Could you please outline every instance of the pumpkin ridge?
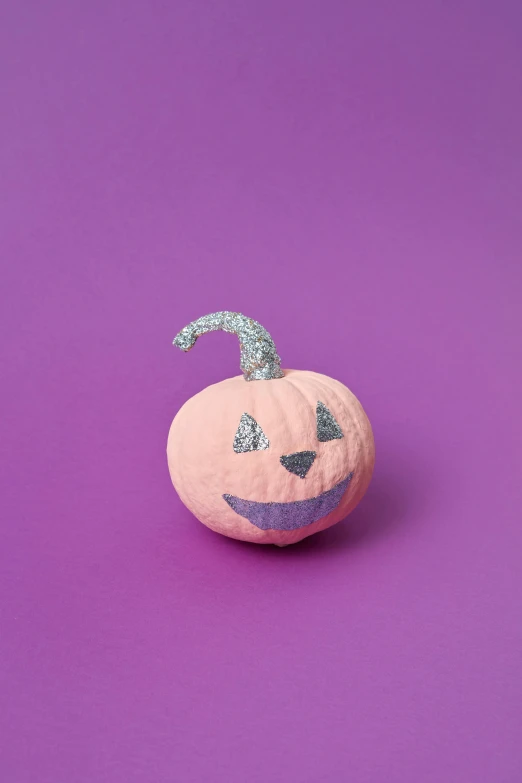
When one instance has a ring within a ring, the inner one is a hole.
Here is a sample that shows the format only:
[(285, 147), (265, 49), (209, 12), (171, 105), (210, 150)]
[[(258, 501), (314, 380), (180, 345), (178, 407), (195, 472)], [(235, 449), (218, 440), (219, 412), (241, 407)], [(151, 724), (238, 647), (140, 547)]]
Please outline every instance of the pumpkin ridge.
[[(285, 378), (287, 381), (298, 394), (304, 402), (306, 407), (310, 407), (310, 402), (308, 398), (299, 384), (294, 382), (294, 377), (291, 373)], [(299, 450), (305, 450), (304, 448)]]

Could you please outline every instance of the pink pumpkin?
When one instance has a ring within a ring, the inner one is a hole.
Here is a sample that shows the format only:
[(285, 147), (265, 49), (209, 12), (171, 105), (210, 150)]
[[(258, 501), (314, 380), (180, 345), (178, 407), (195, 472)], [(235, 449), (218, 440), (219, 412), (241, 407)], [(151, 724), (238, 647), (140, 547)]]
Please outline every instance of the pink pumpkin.
[(181, 500), (201, 522), (218, 533), (241, 540), (283, 546), (296, 542), (343, 519), (361, 500), (370, 482), (374, 464), (374, 442), (370, 423), (359, 401), (342, 383), (315, 372), (280, 369), (280, 360), (270, 335), (255, 321), (237, 313), (221, 312), (206, 316), (190, 324), (175, 337), (174, 344), (188, 351), (202, 333), (219, 329), (236, 334), (240, 338), (242, 376), (234, 377), (206, 388), (185, 403), (174, 419), (168, 437), (167, 452), (170, 475)]

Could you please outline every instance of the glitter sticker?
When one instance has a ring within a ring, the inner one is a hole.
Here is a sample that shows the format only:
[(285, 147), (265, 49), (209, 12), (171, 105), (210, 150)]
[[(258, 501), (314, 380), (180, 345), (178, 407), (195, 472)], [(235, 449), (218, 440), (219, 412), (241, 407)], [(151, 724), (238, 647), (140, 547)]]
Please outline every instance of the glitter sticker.
[(259, 425), (251, 415), (244, 413), (241, 417), (237, 431), (234, 438), (233, 448), (236, 453), (240, 453), (252, 451), (268, 449), (270, 444), (268, 439)]
[(339, 425), (336, 421), (332, 414), (324, 404), (320, 400), (317, 404), (316, 412), (317, 420), (317, 437), (320, 442), (326, 442), (335, 439), (339, 439), (343, 437), (343, 433)]
[(257, 321), (250, 319), (239, 313), (224, 311), (207, 315), (191, 323), (179, 332), (172, 343), (185, 352), (191, 349), (199, 336), (211, 331), (220, 330), (237, 335), (240, 341), (240, 364), (245, 380), (266, 380), (282, 378), (284, 374), (280, 366), (280, 359), (271, 336)]
[(350, 473), (345, 479), (337, 484), (331, 489), (312, 499), (282, 503), (259, 502), (245, 500), (229, 494), (224, 494), (223, 498), (234, 511), (262, 530), (276, 529), (281, 530), (294, 530), (311, 524), (323, 518), (338, 506), (354, 474)]
[(281, 463), (287, 470), (303, 479), (305, 478), (313, 463), (317, 453), (313, 451), (303, 451), (280, 457)]

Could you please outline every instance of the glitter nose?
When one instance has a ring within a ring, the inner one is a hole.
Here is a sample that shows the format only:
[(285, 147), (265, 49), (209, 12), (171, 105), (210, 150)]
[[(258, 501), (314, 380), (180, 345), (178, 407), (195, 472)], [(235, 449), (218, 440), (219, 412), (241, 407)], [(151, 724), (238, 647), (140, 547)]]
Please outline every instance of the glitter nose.
[(281, 456), (280, 460), (282, 465), (290, 472), (295, 474), (304, 479), (311, 467), (316, 457), (316, 452), (312, 451), (302, 451), (287, 455)]

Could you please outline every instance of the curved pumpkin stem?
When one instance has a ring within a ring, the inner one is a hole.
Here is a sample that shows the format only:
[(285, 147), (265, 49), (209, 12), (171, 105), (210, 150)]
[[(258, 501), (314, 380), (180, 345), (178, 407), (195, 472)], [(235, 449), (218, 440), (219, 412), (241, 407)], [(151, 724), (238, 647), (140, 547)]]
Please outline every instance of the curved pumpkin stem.
[(181, 330), (176, 336), (172, 343), (185, 352), (191, 349), (199, 336), (211, 331), (221, 330), (237, 335), (239, 339), (241, 352), (240, 364), (245, 380), (265, 380), (282, 378), (284, 374), (280, 366), (280, 358), (277, 353), (274, 343), (268, 332), (256, 321), (248, 318), (241, 314), (227, 311), (223, 311), (204, 316), (191, 323)]

